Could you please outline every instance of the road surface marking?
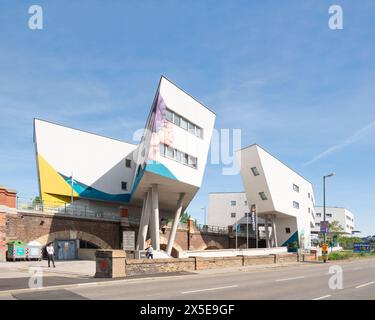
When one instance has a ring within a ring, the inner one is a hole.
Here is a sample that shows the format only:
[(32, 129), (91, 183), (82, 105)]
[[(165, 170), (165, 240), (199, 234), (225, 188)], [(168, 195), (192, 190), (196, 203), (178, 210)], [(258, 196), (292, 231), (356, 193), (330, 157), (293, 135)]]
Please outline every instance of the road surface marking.
[(375, 282), (373, 281), (371, 282), (370, 282), (360, 285), (354, 288), (358, 289), (372, 284), (375, 284)]
[(274, 281), (279, 282), (293, 280), (305, 278), (305, 276), (298, 276), (300, 277), (287, 278), (283, 279), (278, 279)]
[(331, 297), (331, 295), (324, 295), (326, 296), (322, 296), (317, 298), (311, 299), (314, 300), (320, 300), (325, 299)]
[(233, 286), (220, 287), (205, 289), (196, 290), (181, 292), (181, 294), (196, 293), (196, 292), (211, 291), (225, 289), (230, 288), (234, 288), (239, 286), (237, 285), (231, 285)]
[(91, 286), (89, 285), (93, 286), (98, 285), (100, 284), (96, 282), (92, 282), (90, 283), (79, 283), (78, 286)]

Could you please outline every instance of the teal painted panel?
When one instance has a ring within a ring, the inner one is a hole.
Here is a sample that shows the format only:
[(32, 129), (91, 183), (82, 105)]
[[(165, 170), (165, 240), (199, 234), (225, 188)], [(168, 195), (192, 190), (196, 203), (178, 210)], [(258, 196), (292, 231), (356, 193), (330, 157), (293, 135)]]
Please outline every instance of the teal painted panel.
[(159, 162), (149, 160), (147, 163), (145, 171), (149, 172), (162, 176), (173, 180), (177, 180), (177, 179), (173, 174), (166, 166)]

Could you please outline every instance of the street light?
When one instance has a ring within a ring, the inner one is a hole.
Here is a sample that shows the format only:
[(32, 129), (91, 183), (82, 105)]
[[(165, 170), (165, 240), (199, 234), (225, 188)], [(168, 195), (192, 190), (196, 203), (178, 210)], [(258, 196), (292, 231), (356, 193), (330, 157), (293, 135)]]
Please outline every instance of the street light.
[[(334, 173), (330, 173), (330, 174), (323, 176), (323, 217), (324, 225), (326, 225), (326, 195), (325, 191), (326, 187), (326, 179), (334, 176), (336, 174)], [(326, 231), (328, 230), (324, 230), (324, 242), (326, 242)]]

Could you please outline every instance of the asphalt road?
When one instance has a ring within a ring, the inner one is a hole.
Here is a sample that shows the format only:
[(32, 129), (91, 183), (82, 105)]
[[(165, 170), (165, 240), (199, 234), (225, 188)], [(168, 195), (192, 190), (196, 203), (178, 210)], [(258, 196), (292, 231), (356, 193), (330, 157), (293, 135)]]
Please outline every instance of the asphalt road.
[[(73, 284), (66, 286), (57, 286), (43, 289), (6, 292), (0, 292), (0, 299), (121, 299), (174, 300), (193, 300), (206, 299), (210, 300), (253, 299), (303, 299), (312, 300), (349, 299), (375, 299), (375, 259), (368, 258), (353, 261), (331, 262), (326, 264), (318, 263), (304, 263), (288, 266), (281, 266), (259, 270), (250, 270), (244, 269), (234, 271), (222, 270), (212, 270), (198, 274), (112, 281)], [(342, 289), (331, 289), (328, 280), (337, 285), (336, 280), (342, 274)], [(330, 268), (334, 269), (334, 273), (329, 273)], [(338, 266), (342, 272), (337, 273)]]

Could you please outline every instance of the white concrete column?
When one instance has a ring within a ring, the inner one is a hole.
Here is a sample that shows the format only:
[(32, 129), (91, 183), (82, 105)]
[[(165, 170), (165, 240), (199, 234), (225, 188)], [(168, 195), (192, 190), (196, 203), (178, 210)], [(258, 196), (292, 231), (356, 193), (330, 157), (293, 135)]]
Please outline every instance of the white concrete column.
[(185, 193), (180, 193), (179, 199), (178, 200), (172, 227), (170, 233), (168, 242), (166, 252), (168, 255), (171, 255), (172, 249), (175, 239), (177, 229), (180, 218), (181, 213), (182, 209), (182, 203), (185, 196)]
[(278, 245), (277, 239), (276, 226), (276, 215), (274, 215), (272, 220), (273, 236), (274, 243), (274, 247), (277, 247)]
[(151, 192), (149, 192), (151, 191), (145, 192), (142, 209), (142, 211), (139, 228), (137, 242), (136, 246), (136, 250), (144, 250), (145, 248), (145, 243), (147, 235), (148, 228), (150, 217), (150, 204), (149, 206), (150, 200), (149, 202)]
[(266, 248), (269, 248), (270, 247), (269, 238), (268, 220), (268, 215), (266, 215), (264, 219), (265, 226), (266, 242)]
[(159, 208), (158, 189), (158, 185), (153, 183), (152, 188), (152, 216), (151, 223), (153, 226), (152, 242), (155, 250), (160, 250), (160, 245), (159, 224)]

